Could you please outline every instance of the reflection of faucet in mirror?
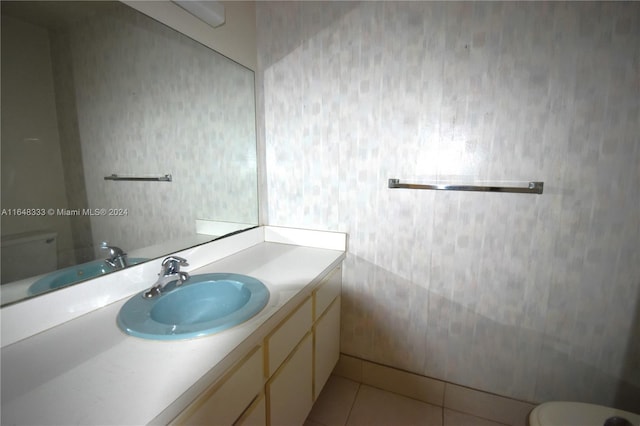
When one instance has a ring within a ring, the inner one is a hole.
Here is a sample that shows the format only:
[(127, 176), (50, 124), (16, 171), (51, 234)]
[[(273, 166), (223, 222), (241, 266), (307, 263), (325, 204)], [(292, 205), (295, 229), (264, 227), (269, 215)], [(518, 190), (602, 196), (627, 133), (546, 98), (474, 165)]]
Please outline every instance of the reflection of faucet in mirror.
[(190, 278), (188, 272), (180, 271), (180, 267), (189, 265), (186, 259), (176, 256), (169, 256), (163, 260), (159, 277), (155, 284), (146, 292), (143, 295), (144, 298), (152, 298), (158, 296), (166, 289), (167, 285), (175, 281), (177, 287)]
[(109, 257), (104, 260), (110, 266), (116, 269), (125, 269), (128, 265), (127, 253), (118, 247), (114, 246), (109, 246), (105, 240), (101, 245), (101, 249), (109, 251)]

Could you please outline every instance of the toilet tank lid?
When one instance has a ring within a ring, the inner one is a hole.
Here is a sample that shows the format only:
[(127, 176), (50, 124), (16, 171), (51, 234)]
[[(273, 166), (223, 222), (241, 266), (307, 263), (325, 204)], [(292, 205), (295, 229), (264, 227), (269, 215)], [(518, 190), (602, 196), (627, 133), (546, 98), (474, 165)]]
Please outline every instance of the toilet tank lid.
[(1, 247), (8, 247), (14, 245), (24, 244), (30, 242), (41, 240), (46, 240), (53, 239), (57, 238), (57, 232), (49, 230), (38, 230), (34, 231), (31, 231), (20, 233), (5, 235), (0, 236)]
[(624, 417), (634, 425), (640, 424), (640, 416), (629, 412), (603, 406), (578, 402), (558, 401), (544, 403), (538, 406), (530, 413), (529, 422), (531, 426), (602, 426), (607, 419), (614, 416)]

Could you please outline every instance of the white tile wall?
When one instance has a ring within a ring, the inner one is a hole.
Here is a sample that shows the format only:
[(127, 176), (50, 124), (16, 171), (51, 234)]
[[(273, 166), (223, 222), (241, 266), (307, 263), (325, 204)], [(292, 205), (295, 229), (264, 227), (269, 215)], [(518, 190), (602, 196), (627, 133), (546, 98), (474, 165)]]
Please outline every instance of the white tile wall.
[[(640, 332), (637, 328), (640, 288), (640, 3), (402, 2), (258, 2), (257, 9), (260, 98), (264, 98), (263, 128), (267, 170), (268, 224), (343, 231), (350, 234), (349, 253), (344, 270), (342, 352), (433, 377), (524, 400), (573, 399), (620, 405), (625, 395), (640, 395)], [(498, 180), (544, 180), (544, 195), (534, 195), (388, 190), (387, 178), (447, 177)]]

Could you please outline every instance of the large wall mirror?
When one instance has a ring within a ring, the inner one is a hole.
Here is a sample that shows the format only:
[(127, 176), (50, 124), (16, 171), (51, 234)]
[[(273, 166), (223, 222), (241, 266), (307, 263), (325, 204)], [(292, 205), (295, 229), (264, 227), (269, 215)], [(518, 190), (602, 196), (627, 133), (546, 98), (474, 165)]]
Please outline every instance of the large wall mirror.
[[(215, 239), (221, 233), (202, 231), (201, 224), (238, 224), (226, 229), (242, 229), (258, 223), (254, 72), (119, 2), (1, 1), (2, 12), (2, 90), (1, 157), (2, 305), (82, 282), (90, 286), (89, 278), (115, 270), (105, 262), (111, 250), (101, 248), (102, 241), (127, 252), (130, 265)], [(104, 180), (114, 174), (123, 177), (152, 178), (170, 176), (172, 180)]]

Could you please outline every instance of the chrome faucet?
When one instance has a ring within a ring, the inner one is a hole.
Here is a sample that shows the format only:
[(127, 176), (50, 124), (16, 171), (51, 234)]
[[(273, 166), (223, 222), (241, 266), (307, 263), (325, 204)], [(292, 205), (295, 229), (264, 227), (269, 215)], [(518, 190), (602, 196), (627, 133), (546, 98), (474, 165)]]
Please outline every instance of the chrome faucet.
[(109, 257), (105, 261), (108, 265), (116, 269), (125, 269), (128, 265), (127, 253), (118, 247), (114, 246), (109, 246), (105, 240), (101, 245), (101, 249), (109, 251)]
[(159, 277), (155, 284), (143, 294), (143, 298), (152, 298), (161, 294), (166, 288), (168, 284), (175, 282), (177, 287), (190, 278), (188, 272), (180, 271), (180, 267), (189, 265), (186, 259), (175, 256), (169, 256), (162, 261)]

